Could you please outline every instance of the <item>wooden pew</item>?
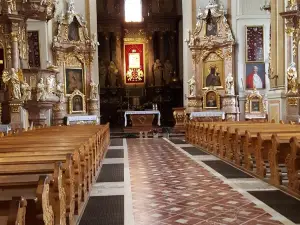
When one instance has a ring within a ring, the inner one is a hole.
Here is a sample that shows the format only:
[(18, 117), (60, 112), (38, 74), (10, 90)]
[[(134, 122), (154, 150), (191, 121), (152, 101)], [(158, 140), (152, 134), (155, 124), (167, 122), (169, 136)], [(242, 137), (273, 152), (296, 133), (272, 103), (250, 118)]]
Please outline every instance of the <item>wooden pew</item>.
[(0, 201), (0, 224), (3, 225), (25, 225), (25, 220), (27, 201), (22, 197), (13, 197), (12, 200), (4, 201)]

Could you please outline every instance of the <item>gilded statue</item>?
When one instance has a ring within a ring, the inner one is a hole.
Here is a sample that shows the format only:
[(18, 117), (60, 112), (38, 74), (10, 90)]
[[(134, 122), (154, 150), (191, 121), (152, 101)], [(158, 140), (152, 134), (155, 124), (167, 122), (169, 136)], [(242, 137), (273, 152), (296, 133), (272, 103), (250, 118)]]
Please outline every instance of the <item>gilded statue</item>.
[(12, 100), (21, 100), (21, 99), (20, 81), (18, 75), (13, 67), (12, 69), (11, 67), (10, 71), (6, 70), (3, 71), (2, 77), (4, 84), (6, 84), (8, 87), (8, 89), (11, 101)]
[(188, 80), (189, 90), (189, 97), (196, 97), (196, 84), (195, 77), (194, 74), (190, 80)]
[(90, 86), (90, 99), (93, 100), (97, 100), (98, 92), (98, 84), (94, 83), (96, 82), (91, 81)]
[(47, 95), (47, 90), (46, 92), (44, 82), (42, 77), (37, 85), (37, 101), (46, 101)]
[(22, 100), (25, 101), (31, 100), (31, 88), (29, 84), (25, 81), (24, 81), (22, 82), (21, 83), (21, 88)]
[(108, 69), (109, 77), (109, 81), (110, 87), (116, 87), (116, 84), (118, 73), (119, 72), (116, 65), (113, 61), (111, 61)]
[(173, 71), (173, 67), (170, 61), (171, 60), (166, 60), (166, 62), (164, 64), (164, 73), (163, 77), (164, 77), (165, 84), (169, 84), (172, 77)]
[(234, 79), (232, 75), (232, 73), (229, 73), (226, 78), (225, 81), (225, 93), (228, 95), (232, 95), (236, 94), (234, 92)]
[(288, 88), (288, 92), (291, 93), (297, 93), (297, 86), (298, 88), (297, 81), (297, 73), (296, 64), (294, 62), (288, 67), (287, 72)]
[(61, 102), (64, 102), (65, 101), (64, 88), (64, 84), (62, 82), (58, 82), (57, 86), (56, 87), (56, 94), (59, 98), (60, 103)]
[(162, 79), (163, 67), (159, 59), (156, 59), (155, 64), (154, 62), (153, 68), (154, 80), (155, 86), (161, 86), (162, 84)]

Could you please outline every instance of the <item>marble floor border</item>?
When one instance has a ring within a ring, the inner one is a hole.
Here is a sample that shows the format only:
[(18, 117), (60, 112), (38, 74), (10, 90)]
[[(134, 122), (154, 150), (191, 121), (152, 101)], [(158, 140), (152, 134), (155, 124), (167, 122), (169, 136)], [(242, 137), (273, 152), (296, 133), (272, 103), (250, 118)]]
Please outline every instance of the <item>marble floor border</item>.
[(241, 194), (246, 198), (258, 206), (258, 207), (263, 209), (268, 213), (275, 219), (286, 225), (295, 225), (295, 223), (294, 223), (287, 218), (282, 215), (264, 203), (256, 198), (246, 191), (242, 189), (233, 183), (228, 182), (229, 179), (226, 178), (219, 173), (214, 170), (210, 167), (208, 166), (204, 163), (198, 160), (195, 160), (194, 157), (169, 140), (165, 138), (163, 138), (163, 139), (175, 148), (196, 162), (208, 171), (225, 183)]
[(129, 167), (128, 150), (127, 142), (126, 138), (123, 139), (124, 155), (124, 215), (124, 225), (134, 225), (134, 220), (133, 205), (131, 187), (130, 171)]
[(124, 146), (110, 146), (109, 145), (108, 150), (113, 149), (124, 149)]
[(103, 164), (124, 164), (124, 158), (106, 158), (103, 160)]

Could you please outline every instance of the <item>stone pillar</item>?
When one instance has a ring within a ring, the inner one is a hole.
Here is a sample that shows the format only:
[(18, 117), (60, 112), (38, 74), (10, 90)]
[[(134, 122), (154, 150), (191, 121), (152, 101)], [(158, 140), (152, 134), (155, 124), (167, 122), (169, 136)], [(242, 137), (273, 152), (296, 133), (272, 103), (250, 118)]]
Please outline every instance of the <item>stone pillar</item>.
[(88, 111), (89, 115), (98, 115), (99, 108), (98, 105), (98, 100), (94, 99), (89, 99), (88, 102)]
[(164, 44), (164, 32), (160, 32), (159, 35), (159, 40), (160, 38), (159, 43), (159, 56), (161, 57), (159, 57), (162, 63), (166, 62), (165, 61), (165, 57)]
[(12, 67), (16, 70), (20, 69), (19, 68), (19, 57), (18, 40), (18, 36), (17, 32), (13, 32), (11, 33), (12, 43), (12, 50), (11, 55), (12, 53)]
[(56, 125), (62, 125), (64, 123), (64, 119), (65, 115), (67, 115), (68, 114), (67, 109), (67, 103), (63, 102), (59, 102), (55, 104), (53, 108), (53, 124)]
[(10, 115), (11, 121), (10, 123), (13, 130), (16, 129), (22, 128), (22, 114), (21, 116), (22, 110), (22, 102), (19, 100), (13, 100), (9, 102), (10, 111)]
[(121, 37), (120, 33), (116, 33), (116, 65), (119, 71), (118, 85), (121, 86), (125, 85), (124, 84), (124, 73), (122, 63), (122, 52)]
[(148, 69), (147, 80), (147, 84), (148, 86), (152, 86), (154, 85), (153, 74), (152, 67), (154, 64), (155, 59), (154, 58), (154, 54), (153, 43), (154, 45), (153, 37), (153, 33), (151, 33), (150, 35), (149, 33), (148, 44), (148, 49), (149, 55), (148, 59), (149, 59), (148, 65), (149, 63)]

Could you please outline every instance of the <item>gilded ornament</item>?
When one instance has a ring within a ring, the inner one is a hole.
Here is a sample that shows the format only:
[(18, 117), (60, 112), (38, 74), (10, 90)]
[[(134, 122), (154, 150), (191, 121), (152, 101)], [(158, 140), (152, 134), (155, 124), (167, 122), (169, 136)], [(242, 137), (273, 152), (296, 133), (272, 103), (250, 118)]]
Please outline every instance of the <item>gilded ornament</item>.
[(299, 98), (297, 97), (288, 97), (288, 105), (293, 106), (297, 106), (298, 104), (298, 102)]

